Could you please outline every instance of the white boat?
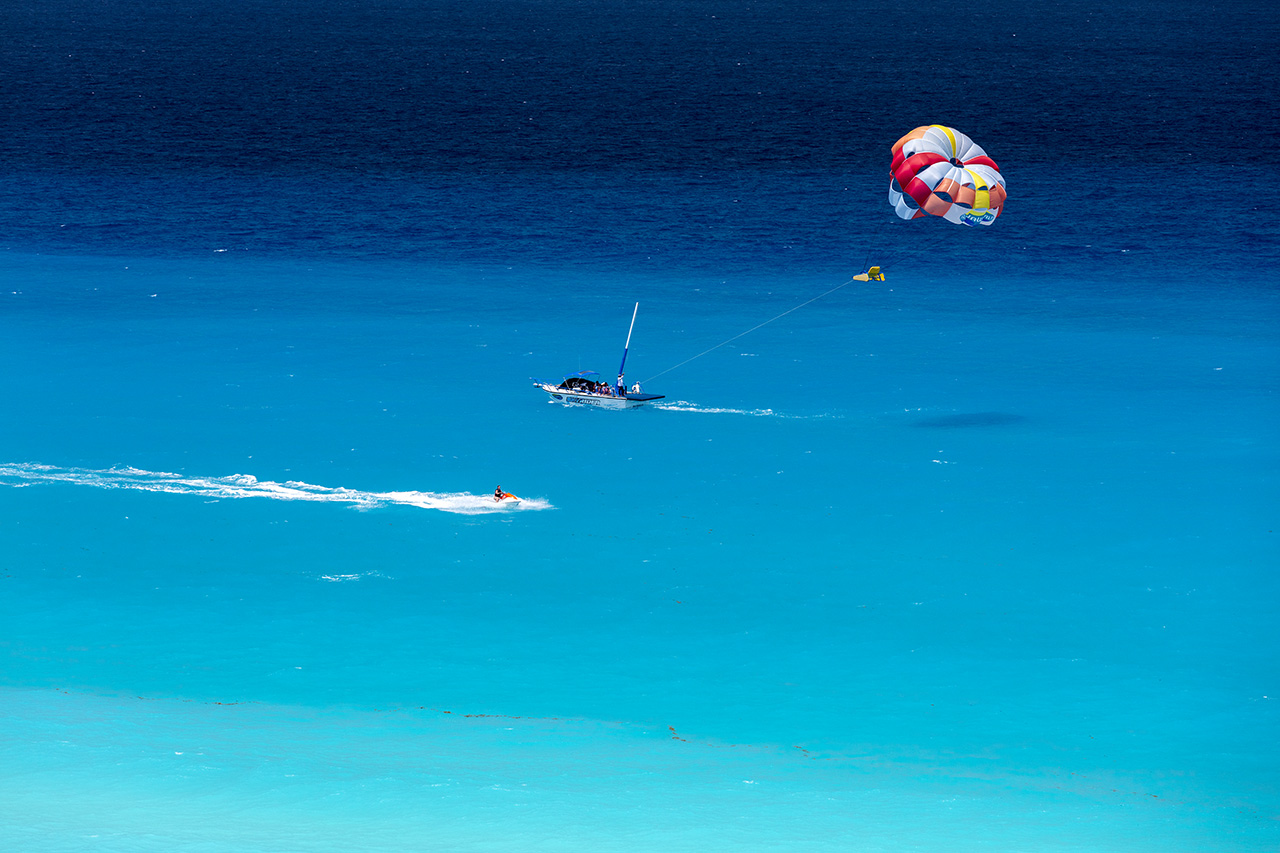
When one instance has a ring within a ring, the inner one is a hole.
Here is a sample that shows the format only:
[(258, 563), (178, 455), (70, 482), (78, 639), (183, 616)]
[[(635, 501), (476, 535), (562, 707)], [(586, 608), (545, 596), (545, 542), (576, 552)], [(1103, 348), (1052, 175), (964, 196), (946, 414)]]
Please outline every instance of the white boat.
[(654, 400), (663, 399), (665, 395), (658, 395), (624, 390), (620, 392), (618, 387), (600, 380), (600, 375), (593, 371), (581, 371), (565, 377), (561, 383), (543, 382), (535, 381), (535, 386), (548, 393), (554, 401), (569, 404), (579, 404), (610, 408), (634, 408)]
[(566, 404), (576, 404), (618, 409), (639, 407), (650, 401), (663, 399), (664, 395), (643, 393), (638, 382), (628, 391), (624, 379), (625, 363), (638, 308), (636, 303), (616, 383), (612, 384), (602, 380), (599, 373), (587, 370), (565, 376), (560, 383), (534, 380), (535, 386), (549, 394), (554, 401)]

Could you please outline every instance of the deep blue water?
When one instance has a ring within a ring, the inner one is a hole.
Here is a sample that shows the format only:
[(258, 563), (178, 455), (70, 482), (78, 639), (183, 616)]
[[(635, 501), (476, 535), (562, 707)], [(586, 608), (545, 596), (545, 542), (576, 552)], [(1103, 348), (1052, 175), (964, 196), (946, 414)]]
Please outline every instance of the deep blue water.
[[(1279, 14), (1266, 3), (987, 4), (974, 10), (848, 2), (401, 2), (373, 3), (11, 3), (0, 18), (0, 336), (6, 352), (0, 432), (0, 843), (15, 850), (1270, 850), (1279, 846), (1276, 436), (1280, 241), (1266, 197), (1276, 180)], [(990, 229), (896, 220), (886, 202), (889, 146), (908, 129), (937, 121), (965, 130), (1002, 165), (1011, 201)], [(641, 302), (627, 373), (667, 399), (630, 413), (552, 406), (528, 379), (615, 366), (634, 302)], [(495, 511), (481, 499), (498, 483), (528, 499), (521, 511)], [(875, 262), (888, 281), (850, 285), (782, 317)], [(776, 316), (776, 321), (672, 370), (686, 359)]]

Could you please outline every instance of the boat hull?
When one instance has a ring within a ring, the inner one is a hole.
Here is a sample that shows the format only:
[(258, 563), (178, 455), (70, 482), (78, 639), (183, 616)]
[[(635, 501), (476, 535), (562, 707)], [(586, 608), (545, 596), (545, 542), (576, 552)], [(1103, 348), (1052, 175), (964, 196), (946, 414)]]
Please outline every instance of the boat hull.
[(636, 408), (654, 400), (663, 399), (665, 395), (641, 394), (632, 394), (624, 396), (609, 396), (562, 388), (557, 385), (545, 384), (538, 384), (537, 387), (549, 394), (553, 401), (569, 405), (584, 405), (612, 409)]

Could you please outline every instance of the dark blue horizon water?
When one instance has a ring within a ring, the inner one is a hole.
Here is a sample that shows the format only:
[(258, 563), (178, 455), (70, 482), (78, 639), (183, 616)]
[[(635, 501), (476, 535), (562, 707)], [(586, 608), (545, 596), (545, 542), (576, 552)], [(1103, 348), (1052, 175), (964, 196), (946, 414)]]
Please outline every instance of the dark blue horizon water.
[[(1007, 2), (960, 14), (895, 4), (790, 3), (329, 3), (296, 8), (272, 3), (228, 3), (212, 14), (197, 6), (68, 3), (7, 6), (2, 71), (16, 84), (0, 93), (3, 245), (18, 251), (166, 256), (233, 252), (265, 257), (398, 259), (473, 266), (494, 263), (559, 268), (565, 257), (600, 269), (746, 272), (798, 268), (830, 271), (906, 255), (947, 268), (976, 250), (994, 258), (1017, 252), (1026, 271), (1059, 273), (1085, 261), (1147, 271), (1153, 263), (1253, 272), (1280, 262), (1280, 241), (1257, 191), (1276, 175), (1264, 141), (1273, 136), (1280, 77), (1266, 58), (1280, 39), (1280, 25), (1266, 4), (1228, 3), (1207, 16), (1191, 2), (1037, 9)], [(945, 120), (988, 144), (1017, 193), (1014, 216), (980, 234), (952, 234), (935, 222), (903, 224), (882, 204), (888, 145), (910, 126)]]
[[(1134, 3), (1100, 9), (1063, 3), (1049, 10), (1002, 2), (957, 15), (940, 7), (861, 3), (329, 3), (299, 7), (263, 2), (222, 3), (215, 14), (197, 5), (62, 3), (6, 6), (3, 72), (14, 84), (0, 94), (8, 246), (207, 252), (211, 244), (250, 251), (443, 257), (546, 256), (560, 241), (604, 262), (636, 262), (657, 251), (666, 265), (708, 254), (721, 265), (746, 244), (767, 265), (787, 244), (832, 262), (864, 248), (865, 230), (890, 216), (879, 199), (888, 145), (910, 126), (945, 120), (987, 143), (1018, 192), (1019, 220), (1039, 245), (1075, 251), (1111, 241), (1164, 258), (1171, 249), (1255, 253), (1274, 264), (1277, 237), (1250, 187), (1267, 185), (1275, 168), (1264, 143), (1273, 135), (1280, 77), (1267, 59), (1280, 39), (1280, 25), (1266, 3), (1230, 3), (1206, 13), (1194, 3)], [(1135, 234), (1117, 235), (1111, 208), (1132, 205)]]
[[(1280, 235), (1265, 199), (1277, 179), (1280, 13), (1269, 3), (947, 4), (541, 0), (167, 3), (54, 1), (0, 7), (0, 391), (0, 711), (0, 848), (20, 850), (648, 850), (1265, 851), (1280, 845), (1276, 507)], [(936, 121), (968, 132), (1002, 166), (1011, 200), (990, 229), (897, 221), (887, 203), (889, 146), (908, 129)], [(559, 408), (530, 387), (529, 377), (615, 367), (634, 302), (641, 302), (627, 374), (667, 397), (659, 406), (614, 413)], [(479, 500), (498, 483), (528, 499), (525, 511), (493, 512)], [(889, 280), (848, 286), (786, 315), (874, 263)], [(675, 369), (668, 368), (773, 317), (775, 321)]]
[(324, 175), (526, 171), (820, 169), (878, 162), (901, 130), (942, 117), (980, 139), (999, 140), (999, 154), (1012, 164), (1070, 165), (1076, 177), (1091, 165), (1264, 167), (1272, 161), (1263, 144), (1273, 129), (1277, 71), (1266, 61), (1278, 38), (1275, 12), (1268, 3), (1133, 2), (1102, 7), (1063, 3), (1047, 9), (1002, 1), (960, 11), (942, 5), (871, 2), (583, 2), (579, 0), (326, 2), (301, 6), (258, 0), (222, 3), (216, 12), (197, 4), (61, 2), (6, 5), (6, 125), (0, 153), (9, 167), (140, 175), (211, 170), (259, 176), (276, 170)]

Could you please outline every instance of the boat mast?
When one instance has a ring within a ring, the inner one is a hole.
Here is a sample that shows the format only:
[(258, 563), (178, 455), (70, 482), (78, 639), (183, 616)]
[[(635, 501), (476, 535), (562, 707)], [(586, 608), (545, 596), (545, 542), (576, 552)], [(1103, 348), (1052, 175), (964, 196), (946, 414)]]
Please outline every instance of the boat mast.
[(633, 310), (633, 315), (628, 333), (623, 355), (618, 374), (617, 386), (625, 388), (623, 383), (625, 363), (637, 313), (638, 313), (638, 301)]

